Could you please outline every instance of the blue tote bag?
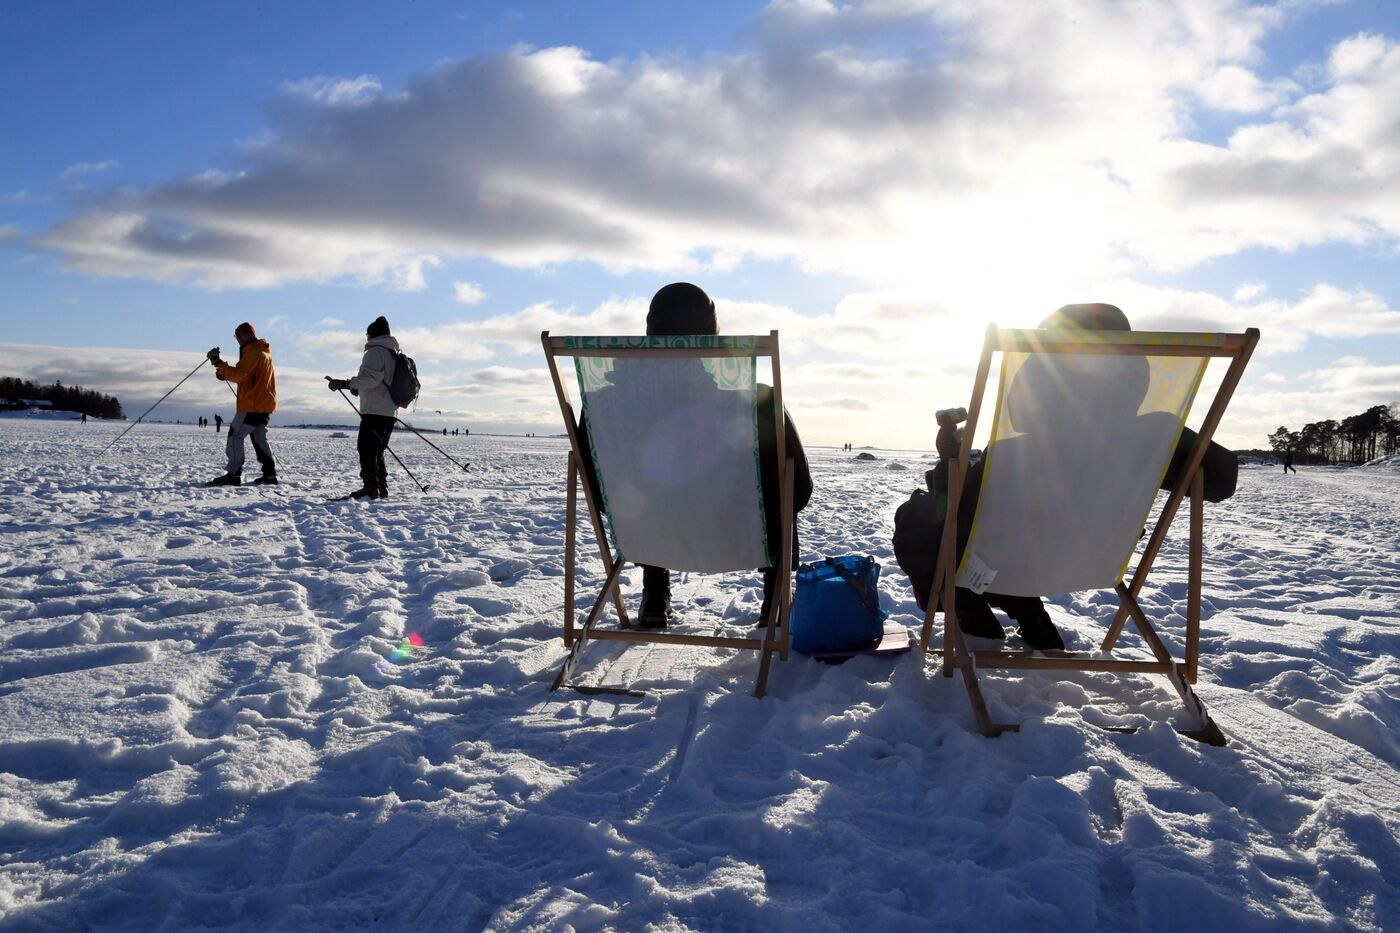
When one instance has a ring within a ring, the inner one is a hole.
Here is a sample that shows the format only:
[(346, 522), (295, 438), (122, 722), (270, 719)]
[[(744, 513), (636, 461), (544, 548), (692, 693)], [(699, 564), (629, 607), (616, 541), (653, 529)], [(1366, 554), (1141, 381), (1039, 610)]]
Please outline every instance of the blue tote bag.
[(880, 608), (878, 591), (879, 565), (872, 556), (847, 555), (801, 565), (796, 574), (796, 588), (791, 619), (792, 648), (800, 653), (860, 651), (878, 644), (883, 636), (883, 624), (888, 613)]

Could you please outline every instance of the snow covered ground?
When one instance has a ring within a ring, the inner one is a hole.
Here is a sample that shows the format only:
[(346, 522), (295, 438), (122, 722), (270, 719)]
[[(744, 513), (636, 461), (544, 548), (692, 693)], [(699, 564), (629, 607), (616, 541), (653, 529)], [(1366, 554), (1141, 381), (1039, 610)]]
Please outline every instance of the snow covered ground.
[[(396, 472), (392, 502), (326, 504), (321, 497), (353, 488), (353, 442), (322, 431), (273, 430), (287, 485), (278, 490), (192, 488), (220, 471), (219, 436), (193, 427), (140, 426), (95, 467), (88, 462), (120, 426), (0, 421), (0, 925), (11, 929), (304, 929), (316, 927), (670, 929), (1400, 929), (1400, 470), (1247, 468), (1235, 499), (1209, 508), (1201, 694), (1232, 743), (1206, 748), (1174, 732), (1180, 704), (1161, 678), (991, 674), (983, 679), (995, 715), (1023, 723), (1021, 733), (989, 741), (977, 734), (962, 684), (916, 653), (829, 666), (799, 656), (775, 665), (768, 698), (752, 699), (753, 654), (593, 644), (582, 678), (648, 690), (645, 700), (546, 691), (560, 660), (565, 445), (554, 439), (434, 438), (474, 467), (465, 476), (412, 436), (393, 445), (433, 491), (423, 498)], [(812, 452), (817, 494), (800, 521), (805, 556), (872, 552), (886, 565), (881, 594), (896, 621), (918, 624), (911, 593), (889, 550), (893, 511), (929, 463), (915, 454)], [(676, 581), (686, 628), (747, 627), (760, 600), (757, 574)], [(1172, 535), (1143, 603), (1179, 652), (1185, 579), (1184, 536)], [(1114, 606), (1110, 593), (1056, 599), (1050, 609), (1073, 647), (1092, 648)], [(585, 580), (601, 583), (600, 564), (583, 549)]]

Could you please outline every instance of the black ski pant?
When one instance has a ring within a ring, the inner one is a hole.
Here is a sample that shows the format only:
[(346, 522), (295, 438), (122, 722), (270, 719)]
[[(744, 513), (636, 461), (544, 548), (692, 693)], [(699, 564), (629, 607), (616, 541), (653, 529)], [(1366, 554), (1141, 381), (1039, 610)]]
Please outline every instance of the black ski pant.
[(360, 474), (364, 489), (373, 492), (381, 498), (387, 496), (387, 472), (384, 455), (396, 422), (393, 416), (362, 414), (357, 440), (357, 447), (360, 463)]
[(994, 626), (1000, 629), (1000, 624), (992, 613), (993, 608), (1000, 609), (1018, 624), (1052, 623), (1040, 597), (1029, 596), (1014, 596), (991, 593), (978, 594), (964, 587), (957, 587), (955, 591), (955, 603), (960, 622), (966, 627), (980, 625), (984, 629)]

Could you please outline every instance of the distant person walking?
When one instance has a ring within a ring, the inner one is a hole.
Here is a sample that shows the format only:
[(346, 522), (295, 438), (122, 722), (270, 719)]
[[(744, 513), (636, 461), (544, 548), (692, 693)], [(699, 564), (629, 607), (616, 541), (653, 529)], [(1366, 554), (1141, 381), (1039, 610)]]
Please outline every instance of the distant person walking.
[(239, 362), (234, 366), (221, 360), (218, 347), (211, 349), (207, 356), (215, 364), (217, 379), (237, 383), (236, 416), (230, 424), (230, 432), (226, 443), (227, 473), (208, 482), (205, 486), (239, 486), (245, 458), (244, 438), (251, 437), (255, 454), (262, 469), (262, 475), (253, 481), (254, 485), (274, 485), (278, 483), (275, 461), (267, 441), (267, 428), (271, 415), (276, 409), (275, 373), (268, 341), (257, 338), (254, 327), (246, 321), (237, 327), (234, 334), (240, 345)]
[(1285, 450), (1283, 463), (1285, 476), (1289, 472), (1297, 473), (1297, 470), (1293, 466), (1293, 452), (1291, 448)]
[(365, 349), (358, 375), (350, 379), (326, 377), (331, 392), (349, 389), (360, 398), (361, 421), (357, 438), (357, 448), (360, 465), (361, 487), (342, 498), (367, 499), (387, 499), (387, 472), (384, 457), (395, 424), (398, 407), (388, 389), (394, 378), (399, 349), (398, 341), (391, 334), (387, 319), (381, 314), (367, 328)]
[(216, 413), (215, 418), (216, 434), (220, 433), (222, 427), (223, 421), (222, 416)]
[(87, 424), (87, 416), (85, 412), (81, 414), (80, 424)]

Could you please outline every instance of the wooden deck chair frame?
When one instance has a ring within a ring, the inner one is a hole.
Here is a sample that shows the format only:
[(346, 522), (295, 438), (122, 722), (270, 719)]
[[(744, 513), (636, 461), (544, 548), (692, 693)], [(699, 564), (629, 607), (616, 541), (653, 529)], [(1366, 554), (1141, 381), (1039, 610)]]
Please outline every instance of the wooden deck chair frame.
[[(1226, 739), (1190, 686), (1197, 681), (1200, 624), (1203, 518), (1203, 458), (1258, 341), (1259, 331), (1253, 327), (1240, 334), (1209, 335), (1212, 340), (1188, 341), (1167, 346), (1157, 343), (1091, 343), (1074, 339), (1073, 332), (1002, 330), (991, 324), (988, 329), (976, 376), (961, 448), (949, 471), (948, 508), (931, 593), (941, 595), (944, 618), (943, 675), (949, 678), (960, 668), (980, 731), (988, 737), (1019, 729), (1019, 725), (993, 722), (978, 681), (978, 668), (1035, 669), (1164, 674), (1175, 688), (1195, 725), (1179, 732), (1211, 745), (1225, 745)], [(958, 622), (955, 603), (957, 510), (970, 459), (993, 355), (998, 352), (1099, 353), (1150, 356), (1228, 357), (1229, 367), (1204, 420), (1186, 466), (1170, 494), (1127, 586), (1120, 582), (1114, 588), (1121, 603), (1097, 654), (1063, 651), (969, 650)], [(1183, 499), (1190, 497), (1187, 612), (1184, 658), (1178, 662), (1170, 653), (1137, 600)], [(1153, 660), (1139, 660), (1108, 657), (1130, 618), (1153, 654)], [(938, 599), (931, 594), (921, 635), (920, 646), (927, 653)]]
[[(570, 338), (541, 333), (541, 339), (570, 443), (566, 476), (566, 520), (563, 642), (571, 649), (550, 690), (566, 687), (585, 693), (644, 696), (644, 692), (626, 688), (579, 685), (571, 682), (589, 640), (604, 640), (756, 650), (761, 654), (754, 695), (761, 698), (765, 693), (772, 656), (787, 661), (789, 650), (788, 620), (791, 604), (794, 461), (786, 450), (778, 330), (746, 339), (743, 348), (690, 348), (686, 347), (580, 348), (567, 346)], [(636, 628), (630, 622), (618, 581), (625, 562), (615, 558), (607, 540), (602, 511), (582, 473), (583, 457), (589, 454), (580, 449), (579, 423), (559, 368), (559, 358), (583, 356), (620, 358), (665, 357), (714, 358), (737, 357), (771, 358), (777, 461), (780, 465), (780, 535), (775, 596), (760, 637), (689, 634)], [(580, 486), (606, 578), (585, 619), (576, 625), (577, 562), (578, 492)], [(619, 622), (617, 629), (596, 628), (610, 598)]]

